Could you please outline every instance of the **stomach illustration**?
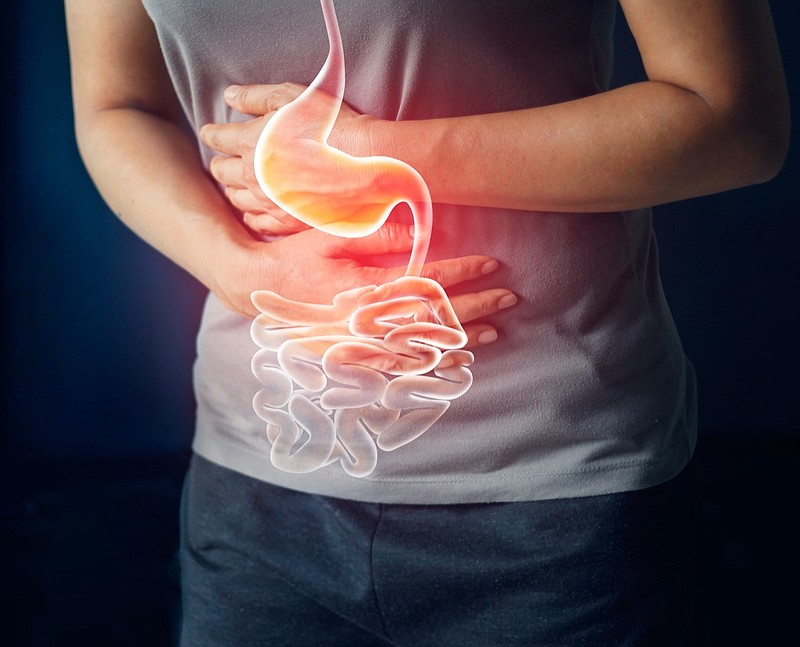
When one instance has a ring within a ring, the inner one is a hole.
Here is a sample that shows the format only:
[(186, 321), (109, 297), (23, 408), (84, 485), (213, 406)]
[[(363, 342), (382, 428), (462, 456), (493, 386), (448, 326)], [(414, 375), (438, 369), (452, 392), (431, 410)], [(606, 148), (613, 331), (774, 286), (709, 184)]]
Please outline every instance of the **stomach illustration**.
[(265, 437), (272, 465), (287, 472), (307, 473), (336, 463), (352, 477), (365, 477), (375, 470), (381, 452), (394, 451), (422, 436), (472, 384), (472, 353), (464, 349), (468, 339), (441, 284), (421, 276), (430, 241), (433, 217), (430, 193), (421, 175), (408, 164), (388, 156), (354, 157), (329, 145), (327, 141), (341, 107), (345, 85), (345, 64), (341, 36), (332, 0), (320, 0), (330, 48), (326, 61), (311, 85), (293, 101), (279, 109), (266, 124), (255, 148), (255, 174), (265, 195), (287, 213), (310, 226), (336, 236), (356, 239), (379, 231), (397, 205), (407, 203), (414, 220), (414, 239), (404, 277), (380, 286), (362, 286), (336, 294), (329, 305), (305, 303), (284, 298), (277, 291), (255, 290), (250, 297), (260, 313), (251, 326), (251, 339), (259, 347), (252, 360), (252, 372), (262, 385), (252, 401), (255, 412), (265, 424)]

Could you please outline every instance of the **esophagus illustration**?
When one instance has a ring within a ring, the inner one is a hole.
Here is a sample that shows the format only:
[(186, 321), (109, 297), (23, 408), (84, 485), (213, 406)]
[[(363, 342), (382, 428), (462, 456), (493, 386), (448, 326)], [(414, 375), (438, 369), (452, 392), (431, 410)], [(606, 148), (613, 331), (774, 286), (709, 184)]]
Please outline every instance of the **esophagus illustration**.
[(429, 245), (433, 220), (430, 193), (421, 175), (408, 164), (390, 157), (353, 157), (326, 143), (344, 98), (345, 68), (343, 45), (332, 0), (321, 0), (330, 48), (325, 63), (311, 85), (293, 101), (279, 109), (266, 124), (256, 147), (255, 173), (263, 192), (280, 208), (306, 224), (333, 235), (351, 238), (366, 236), (380, 230), (397, 204), (407, 203), (414, 219), (414, 239), (405, 275), (391, 283), (359, 287), (339, 293), (328, 306), (289, 300), (270, 290), (254, 291), (250, 298), (260, 313), (251, 326), (251, 337), (259, 349), (253, 357), (252, 371), (263, 386), (252, 400), (255, 412), (265, 422), (271, 462), (281, 470), (303, 474), (338, 462), (347, 474), (361, 478), (374, 472), (380, 451), (393, 451), (423, 435), (472, 384), (472, 353), (464, 349), (468, 339), (441, 284), (421, 276)]

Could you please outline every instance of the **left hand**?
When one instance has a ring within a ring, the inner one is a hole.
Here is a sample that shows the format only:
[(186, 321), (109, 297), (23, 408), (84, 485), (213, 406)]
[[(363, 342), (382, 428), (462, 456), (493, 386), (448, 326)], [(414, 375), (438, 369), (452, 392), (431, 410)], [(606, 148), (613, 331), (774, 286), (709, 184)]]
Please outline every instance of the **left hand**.
[[(211, 175), (224, 187), (225, 193), (231, 204), (242, 212), (245, 224), (253, 230), (262, 234), (289, 234), (308, 229), (307, 225), (292, 217), (272, 202), (263, 192), (257, 182), (254, 171), (254, 150), (260, 134), (267, 122), (278, 109), (292, 101), (305, 90), (305, 86), (293, 83), (276, 84), (258, 84), (229, 87), (225, 93), (225, 100), (232, 108), (244, 114), (253, 115), (253, 119), (239, 123), (207, 124), (200, 129), (200, 138), (206, 145), (222, 154), (212, 158), (210, 166)], [(361, 116), (343, 103), (336, 123)]]

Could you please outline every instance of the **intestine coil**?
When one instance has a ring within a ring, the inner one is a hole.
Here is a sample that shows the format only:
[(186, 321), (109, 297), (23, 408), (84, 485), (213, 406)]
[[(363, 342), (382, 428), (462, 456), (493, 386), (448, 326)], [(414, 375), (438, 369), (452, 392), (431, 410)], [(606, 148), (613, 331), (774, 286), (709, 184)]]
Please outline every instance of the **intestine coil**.
[[(253, 400), (254, 411), (265, 422), (271, 462), (280, 470), (302, 474), (338, 462), (346, 473), (359, 478), (370, 474), (377, 466), (378, 450), (391, 451), (409, 443), (427, 431), (471, 385), (473, 354), (463, 349), (468, 339), (443, 288), (435, 281), (419, 276), (427, 254), (433, 218), (429, 192), (420, 174), (406, 163), (387, 157), (352, 157), (326, 143), (342, 103), (345, 79), (343, 48), (332, 0), (321, 0), (330, 47), (326, 62), (312, 84), (300, 96), (274, 113), (262, 132), (255, 150), (255, 173), (263, 192), (280, 208), (310, 226), (341, 237), (362, 237), (378, 231), (398, 203), (407, 202), (414, 218), (414, 240), (405, 276), (385, 285), (359, 287), (337, 294), (330, 305), (310, 304), (289, 300), (272, 291), (254, 291), (250, 297), (261, 314), (252, 323), (251, 338), (260, 348), (253, 357), (252, 372), (263, 385)], [(345, 177), (348, 191), (340, 190)]]

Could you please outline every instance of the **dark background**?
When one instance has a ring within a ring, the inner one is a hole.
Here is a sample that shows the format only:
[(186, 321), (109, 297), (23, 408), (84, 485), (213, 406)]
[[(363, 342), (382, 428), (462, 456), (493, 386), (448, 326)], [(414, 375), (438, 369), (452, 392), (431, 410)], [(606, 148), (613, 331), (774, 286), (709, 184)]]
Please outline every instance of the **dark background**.
[[(105, 207), (80, 163), (73, 137), (68, 60), (62, 5), (56, 0), (45, 0), (4, 6), (2, 74), (4, 98), (2, 138), (3, 226), (3, 394), (1, 443), (3, 644), (13, 645), (169, 645), (177, 623), (177, 507), (191, 439), (193, 407), (190, 374), (203, 291), (189, 276), (132, 236)], [(698, 372), (700, 391), (700, 434), (696, 462), (700, 486), (698, 545), (703, 626), (710, 644), (772, 644), (794, 633), (798, 575), (795, 472), (800, 454), (798, 353), (800, 252), (800, 148), (794, 144), (782, 173), (768, 184), (655, 209), (664, 284), (685, 347)], [(771, 2), (794, 106), (798, 98), (798, 6), (793, 0)], [(620, 59), (630, 59), (636, 51), (623, 24), (618, 29)], [(641, 77), (639, 66), (619, 61), (617, 84)]]

